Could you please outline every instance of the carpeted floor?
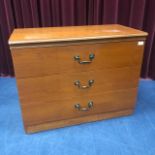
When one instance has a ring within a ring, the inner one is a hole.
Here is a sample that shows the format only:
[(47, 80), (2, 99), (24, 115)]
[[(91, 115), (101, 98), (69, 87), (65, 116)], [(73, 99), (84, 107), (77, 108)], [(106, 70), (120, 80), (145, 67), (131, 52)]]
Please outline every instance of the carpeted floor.
[(18, 99), (16, 85), (14, 78), (0, 78), (0, 155), (155, 155), (155, 81), (145, 80), (141, 80), (139, 86), (139, 91), (137, 105), (134, 115), (128, 117), (124, 117), (96, 122), (90, 123), (69, 127), (48, 131), (27, 135), (24, 133)]

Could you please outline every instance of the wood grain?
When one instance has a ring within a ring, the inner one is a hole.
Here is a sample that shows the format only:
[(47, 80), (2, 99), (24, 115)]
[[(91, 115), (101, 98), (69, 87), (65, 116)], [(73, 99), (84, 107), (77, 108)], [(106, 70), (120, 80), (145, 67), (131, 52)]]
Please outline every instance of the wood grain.
[[(19, 78), (34, 77), (43, 76), (61, 73), (67, 73), (86, 72), (98, 69), (116, 68), (121, 67), (132, 66), (141, 64), (142, 57), (143, 51), (144, 46), (137, 46), (137, 41), (133, 41), (129, 42), (121, 42), (113, 43), (97, 44), (93, 44), (91, 45), (87, 44), (79, 46), (79, 45), (72, 46), (58, 47), (60, 46), (50, 48), (50, 47), (46, 48), (42, 48), (14, 49), (12, 51), (13, 58), (16, 77)], [(74, 61), (74, 57), (75, 55), (79, 55), (80, 56), (82, 60), (88, 60), (89, 54), (94, 52), (95, 56), (95, 57), (91, 64), (87, 64), (83, 65), (78, 63), (79, 62)]]
[[(136, 88), (131, 88), (133, 89), (128, 89), (115, 91), (107, 92), (103, 93), (101, 92), (97, 94), (91, 96), (91, 97), (87, 96), (79, 98), (80, 97), (75, 97), (68, 99), (64, 100), (63, 98), (59, 98), (50, 102), (46, 102), (30, 104), (22, 104), (23, 118), (26, 126), (31, 125), (37, 123), (42, 123), (48, 121), (54, 121), (67, 119), (85, 116), (88, 115), (97, 114), (107, 112), (117, 111), (125, 109), (133, 109), (135, 105), (137, 90)], [(74, 107), (77, 103), (81, 104), (82, 107), (87, 107), (87, 102), (92, 101), (94, 102), (94, 106), (88, 111), (79, 111)]]
[(147, 33), (142, 31), (131, 28), (116, 24), (111, 24), (113, 25), (99, 25), (79, 26), (74, 26), (58, 27), (38, 28), (29, 28), (15, 29), (12, 34), (9, 40), (10, 47), (12, 45), (13, 45), (33, 43), (40, 43), (69, 41), (87, 40), (98, 39), (118, 38), (126, 38), (138, 36), (147, 36)]

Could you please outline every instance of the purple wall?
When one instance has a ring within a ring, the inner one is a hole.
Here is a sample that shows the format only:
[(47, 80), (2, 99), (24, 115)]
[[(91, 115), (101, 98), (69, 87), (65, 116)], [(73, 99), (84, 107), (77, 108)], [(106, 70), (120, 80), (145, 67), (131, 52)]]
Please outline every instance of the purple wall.
[(145, 50), (141, 76), (145, 78), (149, 77), (155, 79), (155, 0), (0, 0), (0, 76), (13, 75), (13, 70), (11, 57), (10, 52), (8, 45), (8, 39), (10, 34), (14, 28), (29, 27), (37, 27), (58, 26), (73, 25), (108, 24), (117, 23), (135, 28), (146, 31), (150, 34), (149, 35), (147, 41)]

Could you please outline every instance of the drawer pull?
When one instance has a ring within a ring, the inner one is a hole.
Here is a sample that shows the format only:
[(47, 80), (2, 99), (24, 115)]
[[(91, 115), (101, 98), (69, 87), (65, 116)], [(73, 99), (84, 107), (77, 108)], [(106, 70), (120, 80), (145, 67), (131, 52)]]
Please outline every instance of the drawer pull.
[(78, 80), (74, 82), (74, 85), (81, 89), (84, 89), (89, 88), (93, 85), (94, 81), (95, 80), (90, 80), (88, 81), (88, 85), (81, 85), (80, 81)]
[(80, 56), (79, 55), (75, 56), (74, 55), (74, 60), (78, 62), (80, 64), (87, 64), (91, 63), (94, 58), (95, 58), (95, 54), (91, 53), (90, 55), (89, 53), (89, 60), (81, 60)]
[(75, 109), (76, 109), (80, 111), (89, 111), (92, 107), (93, 109), (93, 101), (89, 101), (88, 104), (88, 106), (86, 107), (81, 107), (81, 105), (79, 104), (75, 104), (75, 107), (74, 105)]

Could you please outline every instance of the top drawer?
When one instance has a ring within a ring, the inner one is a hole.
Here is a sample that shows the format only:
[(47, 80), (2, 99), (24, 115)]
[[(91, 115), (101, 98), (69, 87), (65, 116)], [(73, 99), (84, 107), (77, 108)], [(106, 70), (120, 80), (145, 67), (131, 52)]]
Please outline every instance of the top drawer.
[[(43, 76), (54, 74), (65, 73), (71, 72), (72, 73), (82, 72), (86, 72), (98, 69), (115, 68), (122, 67), (140, 65), (141, 61), (143, 46), (137, 46), (137, 41), (128, 41), (130, 42), (126, 42), (104, 43), (92, 44), (72, 45), (68, 46), (40, 47), (35, 47), (12, 49), (12, 53), (14, 64), (16, 77), (19, 78)], [(79, 63), (79, 61), (74, 59), (75, 55), (80, 57), (80, 62), (87, 61), (91, 61), (90, 63)], [(89, 58), (91, 53), (95, 54), (92, 60)]]

